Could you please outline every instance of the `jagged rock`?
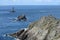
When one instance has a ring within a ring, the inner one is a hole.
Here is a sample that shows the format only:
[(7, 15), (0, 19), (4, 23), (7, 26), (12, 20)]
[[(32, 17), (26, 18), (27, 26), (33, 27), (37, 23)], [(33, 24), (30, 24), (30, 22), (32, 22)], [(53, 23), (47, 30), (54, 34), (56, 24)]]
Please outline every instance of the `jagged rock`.
[(22, 40), (26, 39), (28, 34), (27, 35), (28, 30), (23, 29), (15, 33), (9, 34), (7, 34), (11, 36), (19, 39)]
[[(52, 16), (45, 16), (47, 17), (43, 17), (39, 20), (30, 24), (28, 27), (28, 29), (22, 32), (17, 38), (21, 40), (60, 40), (60, 19), (58, 19)], [(19, 33), (19, 32), (18, 31), (18, 33)], [(17, 35), (16, 34), (16, 36), (17, 36)], [(14, 36), (13, 35), (13, 37), (14, 37)]]
[(15, 33), (11, 34), (8, 35), (15, 37), (16, 38), (20, 36), (20, 34), (21, 34), (26, 30), (23, 29)]
[(17, 21), (22, 21), (20, 20), (26, 21), (27, 19), (25, 15), (22, 15), (17, 17)]

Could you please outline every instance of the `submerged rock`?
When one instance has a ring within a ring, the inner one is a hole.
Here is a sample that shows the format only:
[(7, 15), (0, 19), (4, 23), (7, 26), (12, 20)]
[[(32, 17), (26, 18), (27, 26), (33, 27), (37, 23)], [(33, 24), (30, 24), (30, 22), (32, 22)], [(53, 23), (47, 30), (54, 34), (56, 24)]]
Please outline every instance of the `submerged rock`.
[[(43, 17), (39, 20), (34, 22), (29, 25), (27, 30), (23, 30), (23, 32), (21, 32), (22, 30), (18, 32), (11, 34), (9, 35), (16, 38), (17, 38), (21, 40), (60, 40), (60, 19), (58, 19), (52, 16), (45, 16), (47, 17)], [(18, 36), (17, 37), (17, 35), (18, 35)]]

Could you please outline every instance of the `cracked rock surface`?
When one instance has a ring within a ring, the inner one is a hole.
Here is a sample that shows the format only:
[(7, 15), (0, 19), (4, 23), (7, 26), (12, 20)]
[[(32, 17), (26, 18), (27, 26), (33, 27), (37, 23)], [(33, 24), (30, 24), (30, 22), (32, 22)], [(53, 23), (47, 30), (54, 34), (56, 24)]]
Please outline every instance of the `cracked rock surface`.
[(58, 19), (52, 16), (45, 16), (41, 18), (41, 19), (31, 23), (28, 27), (28, 29), (26, 30), (23, 29), (15, 33), (9, 34), (11, 36), (17, 38), (21, 40), (60, 40), (60, 19)]

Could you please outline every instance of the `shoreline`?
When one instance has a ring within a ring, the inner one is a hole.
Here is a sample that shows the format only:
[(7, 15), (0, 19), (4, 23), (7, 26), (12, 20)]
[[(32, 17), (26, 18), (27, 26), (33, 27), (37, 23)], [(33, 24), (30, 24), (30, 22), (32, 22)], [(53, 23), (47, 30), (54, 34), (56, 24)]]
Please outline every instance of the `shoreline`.
[[(7, 37), (5, 36), (10, 37), (17, 39), (18, 39), (16, 36), (16, 38), (10, 35), (13, 34), (13, 33), (12, 33), (10, 34), (5, 34), (2, 36)], [(15, 32), (14, 33), (17, 33), (23, 30), (26, 31), (29, 29), (27, 28), (21, 28), (19, 31)]]

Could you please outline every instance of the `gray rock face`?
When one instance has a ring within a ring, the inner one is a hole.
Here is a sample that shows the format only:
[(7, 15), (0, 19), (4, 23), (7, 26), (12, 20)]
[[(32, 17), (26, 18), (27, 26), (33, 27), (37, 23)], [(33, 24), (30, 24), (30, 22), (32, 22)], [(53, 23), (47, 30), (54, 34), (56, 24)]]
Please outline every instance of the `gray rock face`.
[[(29, 25), (27, 30), (23, 30), (23, 32), (21, 32), (22, 30), (14, 34), (14, 33), (13, 34), (10, 34), (10, 36), (16, 37), (14, 37), (20, 39), (20, 40), (60, 40), (60, 20), (52, 16), (46, 16), (46, 17), (42, 17), (40, 20), (37, 21), (32, 23)], [(14, 36), (14, 35), (16, 35)], [(18, 35), (18, 36), (17, 35)], [(17, 36), (17, 37), (16, 36)]]

